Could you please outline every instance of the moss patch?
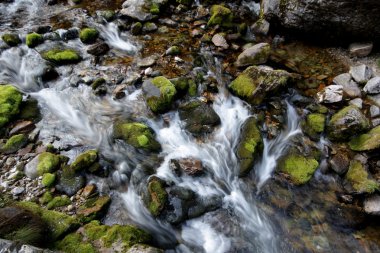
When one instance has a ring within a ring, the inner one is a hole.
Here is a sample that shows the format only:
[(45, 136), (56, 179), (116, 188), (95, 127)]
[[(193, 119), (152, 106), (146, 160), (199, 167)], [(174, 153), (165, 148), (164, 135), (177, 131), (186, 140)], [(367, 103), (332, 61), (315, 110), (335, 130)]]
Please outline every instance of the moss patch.
[(26, 35), (26, 45), (31, 48), (33, 48), (42, 43), (43, 43), (43, 36), (37, 33), (31, 33)]
[(154, 178), (149, 182), (148, 186), (149, 198), (148, 208), (149, 210), (153, 216), (158, 216), (164, 208), (166, 204), (167, 200), (167, 193), (164, 187), (164, 183), (160, 180), (158, 178)]
[(231, 27), (233, 23), (233, 14), (231, 10), (221, 5), (213, 5), (210, 10), (211, 17), (210, 18), (207, 24), (209, 26), (213, 26), (218, 25), (226, 27)]
[(2, 39), (8, 46), (12, 47), (16, 46), (21, 43), (21, 41), (18, 35), (16, 34), (4, 34), (3, 36), (2, 34)]
[(46, 191), (48, 192), (45, 192), (41, 198), (40, 197), (39, 201), (41, 204), (46, 204), (50, 202), (53, 198), (53, 196), (51, 192), (50, 191)]
[(53, 50), (49, 50), (42, 53), (42, 57), (46, 60), (54, 63), (58, 65), (72, 64), (75, 63), (79, 62), (81, 59), (80, 55), (74, 50), (72, 49), (63, 49), (65, 50), (59, 49), (51, 49)]
[[(173, 83), (172, 83), (166, 78), (162, 76), (153, 78), (148, 84), (147, 82), (146, 86), (142, 88), (145, 92), (145, 97), (148, 105), (151, 110), (156, 113), (161, 113), (166, 111), (170, 109), (171, 104), (177, 92), (175, 87)], [(156, 89), (159, 88), (159, 94), (155, 92), (153, 93), (149, 91), (152, 89)], [(152, 85), (156, 87), (148, 87)]]
[(67, 206), (67, 205), (71, 204), (69, 197), (64, 195), (65, 196), (57, 196), (52, 199), (47, 205), (47, 209), (53, 209), (59, 207)]
[(10, 85), (0, 85), (0, 127), (2, 127), (12, 119), (13, 117), (19, 113), (20, 105), (22, 101), (22, 95), (17, 89)]
[(99, 36), (99, 32), (96, 29), (92, 28), (85, 28), (81, 30), (80, 33), (79, 37), (82, 42), (88, 44), (94, 43), (98, 37)]
[(302, 126), (305, 133), (309, 135), (310, 137), (314, 139), (318, 139), (320, 134), (324, 132), (325, 126), (326, 116), (323, 114), (317, 113), (314, 113), (307, 115), (305, 121), (302, 122)]
[(367, 133), (360, 135), (359, 136), (352, 139), (349, 143), (350, 148), (355, 151), (365, 151), (372, 150), (380, 148), (380, 126), (377, 126), (371, 130)]
[(373, 193), (374, 191), (379, 189), (379, 184), (374, 180), (369, 178), (369, 175), (365, 168), (361, 163), (360, 161), (355, 160), (351, 161), (350, 166), (345, 178), (351, 185), (355, 192), (360, 193)]
[(28, 137), (24, 134), (19, 134), (11, 137), (1, 149), (2, 152), (8, 154), (13, 153), (17, 151), (26, 145), (28, 141)]
[(49, 173), (45, 173), (42, 178), (42, 181), (41, 182), (44, 187), (49, 187), (53, 186), (56, 178), (55, 174)]
[(82, 222), (89, 222), (95, 219), (101, 219), (102, 217), (106, 212), (111, 201), (111, 198), (107, 196), (100, 196), (102, 197), (92, 198), (87, 200), (83, 206), (79, 207), (77, 213), (79, 217)]
[(98, 152), (95, 150), (89, 150), (79, 155), (75, 160), (70, 166), (74, 171), (78, 171), (86, 169), (91, 167), (98, 159)]
[(306, 183), (310, 180), (314, 173), (317, 168), (318, 168), (319, 164), (315, 159), (311, 158), (303, 157), (305, 156), (291, 154), (285, 157), (280, 166), (280, 170), (285, 173), (289, 175), (293, 183), (297, 185), (301, 185)]
[(54, 155), (54, 154), (48, 152), (44, 152), (39, 155), (38, 160), (37, 171), (40, 176), (41, 176), (46, 173), (50, 173), (55, 171), (59, 167), (60, 163), (60, 159), (58, 155)]
[(95, 253), (97, 252), (91, 243), (87, 242), (84, 242), (83, 239), (82, 235), (78, 233), (73, 233), (68, 235), (62, 240), (57, 243), (56, 242), (55, 248), (64, 252), (71, 253)]

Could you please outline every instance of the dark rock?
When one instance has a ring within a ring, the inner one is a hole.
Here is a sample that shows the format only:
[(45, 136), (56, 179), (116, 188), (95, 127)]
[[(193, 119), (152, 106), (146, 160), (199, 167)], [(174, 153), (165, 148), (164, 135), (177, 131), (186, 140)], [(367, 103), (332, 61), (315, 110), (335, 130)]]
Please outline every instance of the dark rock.
[(46, 68), (45, 67), (41, 76), (43, 82), (46, 82), (54, 80), (59, 77), (59, 75), (57, 71), (56, 71), (54, 67), (48, 65)]
[(334, 171), (339, 175), (344, 175), (348, 170), (351, 159), (348, 153), (343, 151), (339, 151), (338, 153), (333, 156), (331, 160), (329, 160), (330, 168)]
[(353, 43), (349, 45), (349, 52), (351, 56), (358, 57), (364, 57), (368, 56), (371, 52), (373, 48), (373, 43), (369, 42), (371, 43)]
[(61, 192), (67, 194), (65, 195), (71, 196), (75, 195), (85, 184), (85, 178), (81, 175), (78, 174), (73, 170), (69, 167), (64, 167), (62, 170), (57, 172), (58, 177), (58, 181), (56, 185), (56, 189)]
[(90, 55), (100, 56), (106, 54), (109, 50), (110, 49), (107, 43), (103, 42), (98, 42), (98, 43), (91, 45), (87, 48), (87, 53), (92, 54)]
[(170, 162), (170, 166), (174, 171), (180, 175), (183, 172), (191, 176), (196, 176), (200, 175), (204, 173), (204, 169), (202, 163), (202, 161), (197, 159), (191, 158), (184, 158), (176, 160), (172, 159)]
[(21, 121), (14, 125), (13, 127), (9, 133), (11, 135), (13, 135), (22, 133), (26, 133), (32, 131), (35, 127), (34, 123), (31, 121)]

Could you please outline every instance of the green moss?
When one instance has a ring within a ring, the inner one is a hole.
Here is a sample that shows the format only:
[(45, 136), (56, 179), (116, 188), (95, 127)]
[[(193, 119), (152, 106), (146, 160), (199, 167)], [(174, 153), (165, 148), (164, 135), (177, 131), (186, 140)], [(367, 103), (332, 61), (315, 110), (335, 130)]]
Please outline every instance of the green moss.
[(59, 156), (53, 154), (48, 152), (44, 152), (39, 155), (38, 160), (37, 171), (40, 176), (41, 176), (46, 173), (50, 173), (55, 171), (59, 167), (60, 163), (60, 161)]
[(70, 204), (71, 204), (70, 198), (68, 196), (64, 195), (65, 196), (57, 196), (52, 199), (47, 205), (47, 209), (53, 209), (59, 207), (66, 206)]
[(166, 78), (162, 76), (152, 78), (151, 83), (160, 90), (160, 95), (158, 96), (153, 95), (145, 98), (150, 109), (154, 112), (159, 113), (167, 111), (170, 107), (175, 95), (176, 95), (176, 89), (173, 83), (172, 83)]
[(319, 164), (315, 159), (311, 158), (303, 157), (305, 156), (291, 154), (291, 155), (286, 156), (284, 160), (280, 166), (280, 170), (285, 173), (289, 175), (293, 183), (297, 185), (301, 185), (306, 183), (310, 180), (314, 173), (317, 168), (318, 168)]
[(350, 148), (355, 151), (365, 151), (372, 150), (380, 148), (380, 126), (378, 126), (366, 133), (358, 136), (352, 139), (349, 143)]
[(100, 197), (92, 198), (87, 200), (84, 205), (83, 205), (79, 207), (77, 213), (81, 221), (86, 223), (91, 221), (95, 219), (101, 219), (102, 217), (106, 212), (111, 201), (111, 198), (107, 196), (102, 196)]
[(42, 53), (42, 57), (46, 60), (54, 63), (60, 65), (71, 64), (79, 62), (81, 59), (80, 55), (74, 50), (72, 49), (63, 49), (65, 50), (59, 49), (51, 49), (53, 50), (49, 50)]
[(230, 9), (227, 8), (221, 5), (213, 5), (210, 10), (211, 17), (210, 18), (207, 24), (209, 26), (213, 26), (218, 25), (226, 27), (231, 27), (233, 23), (233, 14)]
[(82, 235), (78, 233), (73, 233), (68, 235), (64, 238), (64, 239), (56, 243), (55, 248), (64, 252), (69, 253), (94, 253), (98, 252), (93, 246), (90, 242), (85, 242), (81, 239), (83, 239)]
[(17, 205), (30, 211), (36, 215), (40, 216), (42, 220), (46, 223), (49, 231), (49, 236), (53, 242), (57, 239), (76, 228), (79, 227), (79, 223), (75, 217), (72, 217), (60, 212), (47, 210), (32, 202), (18, 202)]
[(360, 161), (354, 160), (352, 161), (351, 161), (349, 169), (346, 175), (346, 179), (357, 193), (373, 193), (374, 191), (379, 189), (379, 184), (374, 180), (373, 179), (369, 179), (369, 177), (368, 173)]
[(26, 35), (26, 45), (31, 48), (33, 48), (42, 43), (43, 43), (43, 36), (37, 33), (31, 33)]
[(239, 175), (244, 175), (248, 173), (253, 167), (254, 161), (255, 156), (263, 149), (263, 144), (261, 134), (256, 122), (255, 118), (249, 118), (244, 124), (241, 131), (240, 141), (237, 147), (237, 155), (239, 159), (240, 164), (240, 168)]
[(148, 208), (152, 215), (154, 216), (158, 216), (161, 212), (165, 206), (167, 201), (167, 193), (165, 189), (162, 181), (156, 178), (155, 178), (150, 181), (148, 185), (148, 189), (150, 197)]
[(152, 3), (151, 7), (150, 8), (150, 13), (156, 15), (158, 15), (160, 12), (160, 6), (156, 3)]
[(42, 204), (46, 204), (50, 202), (53, 198), (53, 196), (51, 192), (49, 191), (47, 191), (47, 193), (46, 191), (40, 199), (39, 202)]
[(5, 236), (4, 235), (4, 239), (21, 242), (23, 243), (30, 244), (34, 244), (39, 241), (41, 241), (42, 232), (40, 228), (39, 227), (31, 226), (25, 226), (10, 233)]
[(41, 182), (44, 187), (49, 187), (53, 186), (56, 178), (55, 174), (49, 173), (45, 173), (42, 178), (42, 181)]
[(100, 12), (100, 16), (102, 16), (105, 20), (109, 22), (110, 21), (114, 19), (116, 15), (115, 11), (111, 10), (105, 10)]
[(189, 80), (189, 84), (188, 93), (189, 95), (195, 97), (193, 96), (197, 96), (197, 92), (198, 88), (196, 83), (192, 80)]
[(2, 34), (2, 39), (8, 46), (12, 47), (16, 46), (21, 43), (21, 41), (18, 35), (16, 34), (4, 34), (3, 36)]
[(85, 28), (81, 30), (79, 36), (80, 39), (83, 43), (90, 44), (95, 42), (99, 35), (99, 33), (96, 29), (92, 28)]
[(13, 117), (19, 113), (20, 105), (22, 101), (22, 95), (17, 89), (10, 85), (0, 85), (0, 127), (2, 127), (12, 119)]
[(247, 75), (245, 74), (241, 74), (232, 82), (231, 83), (229, 87), (233, 90), (236, 95), (240, 97), (251, 97), (256, 88), (255, 84), (251, 78)]
[(100, 86), (106, 83), (106, 80), (103, 78), (99, 78), (95, 80), (91, 85), (92, 89), (94, 90), (96, 89)]
[(90, 168), (98, 159), (98, 152), (95, 150), (89, 150), (79, 155), (75, 160), (70, 166), (72, 170), (77, 171), (83, 170), (87, 168)]
[(313, 113), (308, 115), (307, 115), (306, 119), (302, 124), (302, 126), (306, 134), (307, 133), (311, 138), (315, 138), (315, 139), (319, 138), (319, 134), (323, 133), (325, 128), (326, 115), (317, 113)]
[(8, 139), (6, 143), (1, 149), (2, 152), (8, 154), (13, 153), (17, 151), (26, 145), (28, 141), (28, 137), (24, 134), (13, 135), (10, 139)]

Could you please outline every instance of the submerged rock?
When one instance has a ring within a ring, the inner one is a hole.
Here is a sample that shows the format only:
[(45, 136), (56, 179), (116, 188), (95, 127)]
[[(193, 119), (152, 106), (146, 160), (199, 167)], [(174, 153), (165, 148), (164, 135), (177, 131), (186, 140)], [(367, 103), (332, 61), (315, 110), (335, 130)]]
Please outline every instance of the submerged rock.
[(289, 175), (290, 179), (293, 183), (297, 185), (301, 185), (307, 183), (312, 177), (319, 165), (318, 161), (313, 158), (303, 157), (305, 156), (293, 154), (289, 154), (283, 158), (279, 165), (280, 171), (285, 173)]
[(195, 100), (179, 105), (179, 116), (181, 120), (185, 122), (185, 126), (186, 130), (193, 134), (193, 135), (198, 136), (212, 132), (214, 127), (220, 124), (220, 119), (218, 115), (212, 107), (203, 102), (199, 100)]
[(346, 174), (345, 179), (348, 184), (349, 185), (345, 187), (348, 188), (349, 192), (358, 193), (372, 193), (377, 190), (379, 189), (379, 183), (372, 179), (364, 166), (360, 161), (356, 160), (352, 160), (350, 164), (350, 166), (347, 173)]
[(333, 115), (327, 127), (328, 137), (332, 140), (342, 141), (347, 140), (352, 137), (364, 131), (368, 130), (369, 126), (369, 122), (365, 115), (360, 111), (360, 109), (355, 106), (351, 105), (344, 108), (339, 111)]
[(51, 62), (56, 64), (59, 65), (72, 64), (77, 63), (82, 60), (81, 59), (80, 55), (75, 50), (71, 49), (54, 49), (43, 52), (41, 54), (44, 59)]
[(155, 140), (153, 130), (146, 125), (142, 123), (132, 122), (134, 123), (126, 122), (117, 122), (114, 126), (113, 134), (114, 138), (124, 140), (128, 144), (136, 148), (142, 149), (150, 151), (157, 151), (161, 148), (159, 143)]
[(20, 107), (22, 100), (22, 95), (17, 89), (10, 85), (0, 85), (0, 127), (2, 127), (6, 124), (15, 116), (19, 113)]
[(355, 151), (367, 151), (376, 149), (380, 148), (380, 126), (378, 126), (367, 132), (369, 133), (362, 134), (352, 139), (349, 143), (350, 148)]
[(260, 43), (248, 48), (244, 50), (238, 57), (236, 64), (239, 67), (247, 66), (252, 65), (257, 65), (266, 63), (269, 57), (270, 53), (270, 45), (267, 43)]
[(253, 167), (256, 156), (262, 151), (263, 147), (263, 142), (259, 128), (258, 128), (256, 119), (252, 118), (248, 118), (244, 123), (241, 130), (239, 143), (237, 147), (236, 153), (240, 164), (239, 167), (239, 175), (242, 176), (248, 173)]
[(256, 105), (261, 103), (265, 98), (268, 93), (275, 91), (282, 86), (285, 86), (288, 82), (291, 76), (287, 71), (281, 70), (274, 70), (252, 66), (245, 70), (228, 86), (234, 94), (240, 97), (250, 103)]
[(149, 107), (152, 111), (156, 113), (160, 113), (165, 112), (170, 109), (172, 103), (177, 92), (175, 87), (173, 83), (171, 83), (166, 77), (160, 76), (144, 82), (142, 87), (144, 94), (146, 100)]

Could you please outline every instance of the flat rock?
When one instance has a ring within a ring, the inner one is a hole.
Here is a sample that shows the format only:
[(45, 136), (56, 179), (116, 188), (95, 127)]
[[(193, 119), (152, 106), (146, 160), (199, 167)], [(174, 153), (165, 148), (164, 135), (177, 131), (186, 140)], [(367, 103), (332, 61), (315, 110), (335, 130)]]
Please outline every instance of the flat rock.
[(257, 65), (266, 63), (268, 59), (270, 52), (270, 45), (267, 43), (260, 43), (248, 48), (244, 50), (238, 57), (236, 64), (239, 67), (247, 66), (252, 65)]
[(366, 85), (365, 85), (363, 89), (366, 93), (371, 94), (376, 94), (380, 93), (380, 77), (376, 76), (368, 81)]
[(156, 62), (156, 57), (154, 56), (151, 56), (141, 59), (140, 58), (137, 62), (138, 67), (149, 67), (155, 64)]
[(372, 76), (372, 70), (367, 66), (363, 64), (362, 65), (354, 66), (351, 67), (349, 72), (354, 80), (358, 83), (360, 84), (364, 84), (369, 81)]
[(365, 199), (364, 204), (364, 209), (366, 213), (373, 215), (380, 215), (380, 195), (373, 195), (375, 196), (371, 196)]
[(326, 87), (321, 91), (317, 93), (317, 98), (320, 103), (334, 103), (342, 101), (343, 97), (343, 86), (341, 85), (331, 85)]
[(360, 57), (364, 57), (368, 56), (371, 52), (373, 48), (373, 43), (371, 42), (369, 43), (353, 43), (349, 45), (349, 52), (351, 56)]

